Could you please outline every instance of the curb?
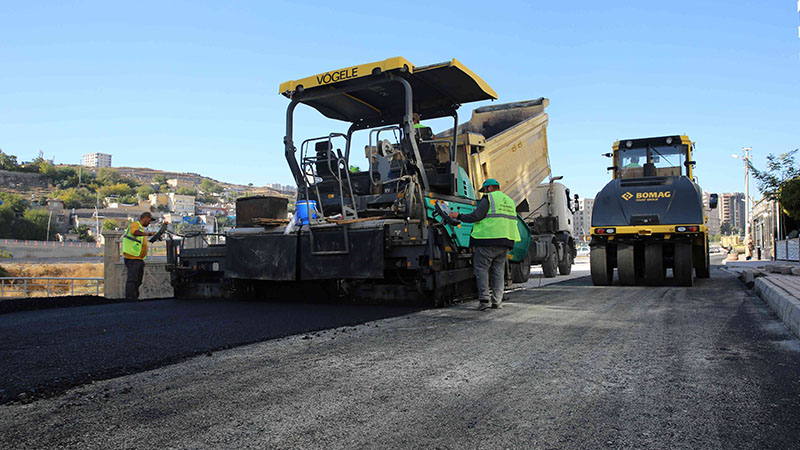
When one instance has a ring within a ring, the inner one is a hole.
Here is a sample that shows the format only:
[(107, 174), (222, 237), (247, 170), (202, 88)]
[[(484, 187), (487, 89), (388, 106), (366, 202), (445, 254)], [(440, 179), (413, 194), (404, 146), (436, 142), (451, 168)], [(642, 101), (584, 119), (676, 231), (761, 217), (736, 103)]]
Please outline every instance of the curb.
[(769, 281), (769, 277), (760, 277), (755, 280), (755, 291), (777, 314), (795, 336), (800, 337), (800, 300), (794, 297), (786, 291)]

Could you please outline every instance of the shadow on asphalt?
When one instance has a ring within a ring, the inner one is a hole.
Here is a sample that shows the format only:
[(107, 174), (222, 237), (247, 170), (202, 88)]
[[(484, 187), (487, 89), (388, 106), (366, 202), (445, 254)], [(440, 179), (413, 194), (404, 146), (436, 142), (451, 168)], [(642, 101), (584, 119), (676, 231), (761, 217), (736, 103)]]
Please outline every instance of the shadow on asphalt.
[(52, 395), (89, 382), (143, 371), (179, 361), (186, 358), (218, 350), (286, 336), (357, 324), (411, 313), (422, 309), (418, 307), (398, 306), (241, 301), (185, 300), (171, 299), (73, 307), (0, 314), (0, 404), (16, 400), (29, 400)]

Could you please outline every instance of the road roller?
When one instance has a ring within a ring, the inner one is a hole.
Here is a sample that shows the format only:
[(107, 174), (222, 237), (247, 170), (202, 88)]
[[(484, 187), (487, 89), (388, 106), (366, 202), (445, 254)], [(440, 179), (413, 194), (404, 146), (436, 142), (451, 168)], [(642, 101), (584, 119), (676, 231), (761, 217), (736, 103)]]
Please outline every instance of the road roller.
[[(694, 175), (695, 162), (693, 158), (694, 144), (686, 135), (667, 136), (620, 140), (613, 143), (612, 152), (603, 154), (614, 162), (608, 169), (612, 174), (612, 179), (596, 196), (591, 221), (590, 260), (592, 283), (597, 286), (612, 285), (615, 270), (620, 285), (644, 285), (657, 286), (667, 284), (692, 287), (695, 278), (710, 278), (708, 231), (702, 191)], [(717, 208), (717, 194), (710, 194), (708, 208)]]

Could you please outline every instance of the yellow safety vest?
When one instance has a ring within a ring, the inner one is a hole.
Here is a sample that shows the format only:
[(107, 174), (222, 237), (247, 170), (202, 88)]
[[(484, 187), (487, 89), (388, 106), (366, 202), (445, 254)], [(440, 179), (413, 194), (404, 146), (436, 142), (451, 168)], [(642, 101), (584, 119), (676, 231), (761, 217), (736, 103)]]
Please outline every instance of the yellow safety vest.
[(504, 238), (516, 242), (521, 240), (517, 222), (518, 220), (514, 201), (507, 195), (500, 191), (494, 191), (486, 195), (489, 201), (489, 209), (485, 217), (481, 220), (473, 225), (473, 229), (471, 235), (473, 239), (497, 239)]
[[(134, 223), (130, 223), (127, 227), (123, 236), (122, 249), (123, 254), (125, 254), (136, 257), (141, 257), (143, 260), (147, 255), (142, 255), (142, 251), (144, 243), (145, 236), (134, 236), (131, 231), (131, 227)], [(144, 228), (140, 223), (139, 229), (141, 230)]]

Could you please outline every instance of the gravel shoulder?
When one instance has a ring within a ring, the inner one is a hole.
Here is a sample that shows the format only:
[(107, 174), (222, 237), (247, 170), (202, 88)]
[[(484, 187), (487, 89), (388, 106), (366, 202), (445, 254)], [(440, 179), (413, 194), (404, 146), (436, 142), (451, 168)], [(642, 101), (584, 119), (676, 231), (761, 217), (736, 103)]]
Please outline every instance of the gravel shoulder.
[(511, 294), (504, 310), (473, 311), (474, 302), (315, 333), (296, 335), (196, 357), (175, 365), (82, 386), (61, 396), (31, 403), (0, 406), (0, 448), (19, 448), (661, 448), (793, 448), (800, 437), (800, 345), (758, 298), (748, 293), (733, 276), (714, 269), (712, 280), (700, 280), (695, 288), (593, 287), (586, 277)]

